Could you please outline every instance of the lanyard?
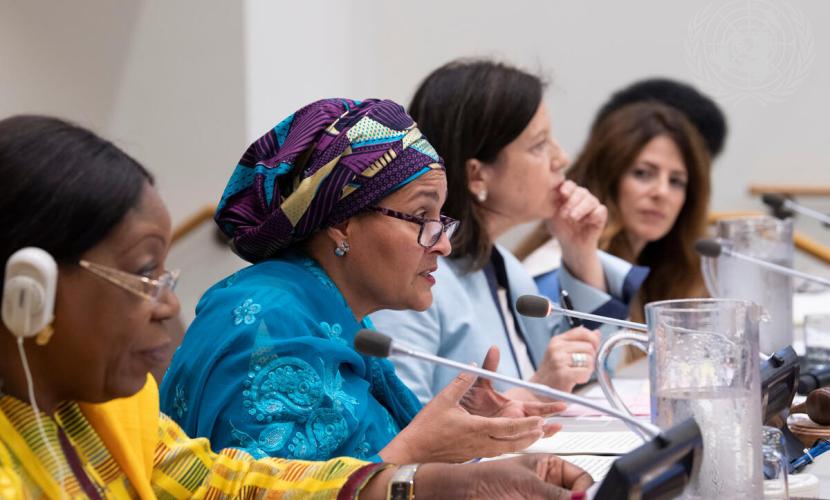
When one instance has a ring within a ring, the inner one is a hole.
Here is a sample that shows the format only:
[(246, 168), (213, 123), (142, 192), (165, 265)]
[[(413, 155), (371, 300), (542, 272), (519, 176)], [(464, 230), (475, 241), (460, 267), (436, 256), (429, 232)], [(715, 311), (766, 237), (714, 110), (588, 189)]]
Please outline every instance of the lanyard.
[[(497, 310), (502, 321), (503, 329), (511, 354), (517, 373), (521, 374), (521, 369), (515, 349), (509, 335), (505, 317), (502, 311), (501, 304), (499, 299), (498, 290), (500, 286), (505, 289), (509, 310), (513, 310), (512, 306), (513, 300), (511, 296), (509, 283), (503, 257), (496, 248), (492, 249), (490, 262), (483, 268), (491, 294)], [(528, 349), (528, 343), (521, 324), (518, 320), (514, 311), (512, 318), (516, 334), (522, 341), (525, 345), (525, 349)], [(527, 354), (534, 371), (537, 369), (536, 364), (529, 352)]]
[(61, 448), (71, 470), (80, 486), (88, 498), (95, 500), (103, 500), (98, 490), (94, 485), (85, 471), (79, 456), (69, 440), (61, 426), (56, 425)]

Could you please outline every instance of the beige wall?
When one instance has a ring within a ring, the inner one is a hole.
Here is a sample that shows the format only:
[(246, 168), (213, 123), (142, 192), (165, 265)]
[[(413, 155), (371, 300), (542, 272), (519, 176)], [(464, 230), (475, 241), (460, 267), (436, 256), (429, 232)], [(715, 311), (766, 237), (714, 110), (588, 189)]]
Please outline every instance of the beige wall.
[[(713, 208), (720, 210), (762, 209), (760, 203), (744, 194), (747, 182), (830, 183), (826, 162), (830, 156), (824, 121), (830, 113), (830, 32), (823, 29), (830, 19), (830, 3), (813, 0), (780, 1), (752, 0), (668, 2), (651, 0), (573, 2), (562, 0), (422, 0), (418, 2), (359, 0), (278, 1), (274, 0), (81, 0), (70, 2), (35, 0), (0, 0), (0, 116), (27, 111), (62, 115), (92, 127), (115, 140), (157, 174), (161, 191), (177, 222), (204, 204), (216, 203), (231, 169), (248, 143), (303, 104), (322, 97), (387, 97), (406, 103), (419, 80), (438, 65), (456, 57), (476, 55), (495, 56), (544, 73), (552, 82), (547, 98), (558, 137), (573, 156), (579, 151), (594, 111), (612, 90), (644, 76), (662, 75), (691, 81), (712, 92), (720, 92), (716, 68), (743, 89), (722, 101), (731, 125), (726, 151), (714, 170)], [(175, 251), (171, 260), (184, 266), (189, 284), (182, 295), (187, 317), (200, 291), (242, 262), (206, 246), (212, 240), (203, 235), (192, 252)], [(776, 99), (756, 98), (782, 82), (790, 89)], [(830, 238), (817, 225), (800, 223), (800, 227), (830, 243)], [(748, 82), (737, 77), (755, 77), (756, 89), (750, 92)], [(716, 49), (705, 58), (697, 56), (702, 48)]]
[(244, 61), (242, 7), (239, 3), (214, 0), (142, 0), (83, 0), (68, 2), (37, 0), (0, 0), (0, 117), (18, 113), (44, 113), (65, 117), (97, 130), (131, 153), (158, 177), (158, 184), (175, 220), (180, 220), (203, 204), (217, 201), (227, 174), (244, 148)]
[[(151, 170), (176, 223), (202, 206), (217, 202), (226, 179), (245, 147), (245, 57), (243, 33), (243, 7), (241, 3), (216, 0), (80, 0), (71, 2), (36, 0), (0, 0), (0, 118), (19, 113), (43, 113), (65, 117), (96, 130), (129, 152)], [(196, 301), (207, 286), (243, 263), (214, 244), (206, 230), (172, 253), (167, 265), (184, 269), (180, 295), (184, 319), (191, 320)]]
[[(249, 139), (306, 101), (329, 95), (381, 96), (407, 102), (420, 79), (437, 66), (459, 56), (494, 56), (540, 72), (552, 81), (547, 97), (557, 136), (573, 156), (579, 152), (595, 110), (612, 91), (642, 77), (660, 75), (689, 81), (718, 96), (729, 118), (730, 132), (726, 148), (714, 171), (712, 207), (717, 210), (764, 209), (758, 200), (745, 194), (748, 182), (830, 183), (825, 165), (830, 155), (824, 122), (830, 111), (830, 65), (826, 64), (830, 45), (830, 33), (822, 29), (830, 18), (830, 3), (815, 1), (770, 2), (765, 0), (667, 2), (656, 0), (605, 2), (458, 0), (422, 0), (415, 4), (361, 0), (349, 2), (305, 2), (302, 6), (258, 0), (248, 2), (248, 38), (260, 45), (249, 49), (248, 116)], [(267, 63), (266, 48), (278, 36), (267, 37), (269, 25), (303, 49), (285, 56), (288, 66)], [(808, 224), (804, 227), (824, 239), (818, 228)]]

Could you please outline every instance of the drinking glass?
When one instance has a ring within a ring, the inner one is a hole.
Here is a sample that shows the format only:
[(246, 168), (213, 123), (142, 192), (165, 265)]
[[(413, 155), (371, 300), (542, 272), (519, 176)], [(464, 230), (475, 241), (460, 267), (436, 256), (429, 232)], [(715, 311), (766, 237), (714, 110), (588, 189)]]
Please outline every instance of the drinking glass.
[[(722, 253), (718, 258), (702, 257), (701, 264), (705, 282), (710, 295), (714, 297), (739, 299), (751, 301), (761, 306), (767, 311), (770, 319), (760, 326), (760, 351), (769, 354), (793, 344), (793, 286), (791, 277)], [(723, 247), (738, 253), (787, 267), (793, 267), (794, 251), (792, 219), (782, 220), (767, 216), (752, 216), (717, 221), (716, 234)]]
[(761, 443), (763, 470), (765, 479), (764, 482), (764, 499), (789, 499), (788, 484), (788, 461), (783, 442), (783, 435), (781, 431), (775, 427), (763, 426)]
[(804, 325), (805, 358), (807, 369), (813, 369), (824, 366), (830, 365), (830, 314), (812, 314), (805, 316)]

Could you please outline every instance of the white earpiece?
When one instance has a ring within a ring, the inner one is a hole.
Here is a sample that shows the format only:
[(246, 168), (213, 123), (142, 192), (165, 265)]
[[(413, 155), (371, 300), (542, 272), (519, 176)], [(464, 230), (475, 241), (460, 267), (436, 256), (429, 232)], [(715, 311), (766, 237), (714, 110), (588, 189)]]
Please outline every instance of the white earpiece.
[(60, 467), (60, 499), (66, 498), (64, 472), (64, 466), (45, 433), (35, 395), (32, 375), (22, 339), (35, 336), (51, 323), (53, 319), (58, 273), (57, 263), (51, 255), (40, 248), (26, 247), (14, 253), (9, 259), (6, 264), (2, 301), (2, 320), (5, 325), (17, 339), (17, 345), (27, 385), (29, 401), (34, 411), (36, 425), (42, 441), (55, 464)]
[(17, 337), (33, 337), (51, 323), (53, 318), (58, 271), (56, 262), (50, 254), (39, 248), (27, 247), (18, 251), (10, 257), (6, 264), (2, 303), (2, 320), (11, 333)]

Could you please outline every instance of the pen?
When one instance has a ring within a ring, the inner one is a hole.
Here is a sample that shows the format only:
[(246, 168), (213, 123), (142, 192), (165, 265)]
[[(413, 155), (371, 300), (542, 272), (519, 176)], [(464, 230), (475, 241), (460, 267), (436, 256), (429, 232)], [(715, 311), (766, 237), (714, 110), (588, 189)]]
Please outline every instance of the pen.
[[(567, 291), (563, 289), (560, 292), (560, 303), (563, 309), (574, 310), (572, 302)], [(582, 326), (582, 320), (568, 316), (566, 318), (570, 327), (574, 328)]]
[(830, 450), (830, 442), (826, 439), (821, 439), (816, 442), (812, 448), (805, 450), (805, 454), (795, 459), (790, 462), (790, 472), (798, 472), (814, 461), (816, 457), (829, 450)]

